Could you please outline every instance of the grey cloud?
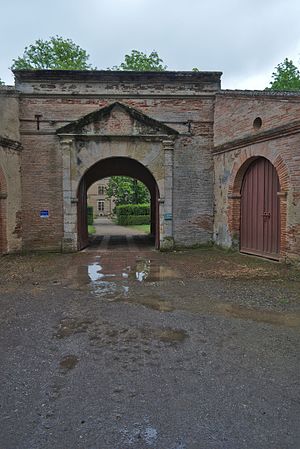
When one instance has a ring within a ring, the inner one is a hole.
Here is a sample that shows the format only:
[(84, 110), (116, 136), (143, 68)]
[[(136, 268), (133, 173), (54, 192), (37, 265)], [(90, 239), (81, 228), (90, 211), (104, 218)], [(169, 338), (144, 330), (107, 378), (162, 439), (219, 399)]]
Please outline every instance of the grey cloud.
[(71, 38), (89, 52), (93, 64), (100, 68), (110, 67), (121, 62), (125, 54), (134, 48), (145, 51), (157, 50), (170, 70), (188, 70), (195, 66), (205, 70), (220, 70), (224, 72), (223, 86), (234, 88), (234, 83), (261, 73), (271, 73), (275, 65), (282, 61), (284, 57), (300, 52), (300, 36), (298, 22), (300, 14), (300, 2), (296, 0), (234, 0), (209, 2), (202, 0), (112, 0), (60, 1), (42, 2), (34, 0), (20, 1), (6, 2), (3, 8), (5, 15), (5, 20), (0, 30), (2, 46), (0, 68), (0, 77), (8, 80), (9, 74), (7, 69), (13, 58), (22, 54), (24, 47), (41, 37), (45, 39), (56, 34)]

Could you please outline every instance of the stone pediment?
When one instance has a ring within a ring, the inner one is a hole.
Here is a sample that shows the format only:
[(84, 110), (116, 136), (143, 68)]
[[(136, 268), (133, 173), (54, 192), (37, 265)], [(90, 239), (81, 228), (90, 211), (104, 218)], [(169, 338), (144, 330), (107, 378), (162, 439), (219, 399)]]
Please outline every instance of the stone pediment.
[(118, 102), (115, 102), (108, 106), (95, 111), (57, 130), (57, 135), (100, 136), (176, 136), (178, 132), (166, 125), (154, 119), (153, 119), (133, 108)]

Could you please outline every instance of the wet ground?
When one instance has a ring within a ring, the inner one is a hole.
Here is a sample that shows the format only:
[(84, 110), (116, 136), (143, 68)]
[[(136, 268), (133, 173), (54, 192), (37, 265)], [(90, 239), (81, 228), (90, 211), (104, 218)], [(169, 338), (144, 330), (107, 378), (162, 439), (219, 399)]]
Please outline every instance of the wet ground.
[(215, 249), (200, 249), (163, 254), (152, 250), (149, 240), (140, 236), (125, 239), (114, 236), (103, 249), (100, 241), (81, 253), (68, 255), (50, 254), (4, 257), (0, 259), (0, 319), (1, 369), (0, 380), (1, 414), (0, 449), (259, 449), (295, 449), (300, 447), (299, 420), (299, 374), (300, 272), (289, 266)]

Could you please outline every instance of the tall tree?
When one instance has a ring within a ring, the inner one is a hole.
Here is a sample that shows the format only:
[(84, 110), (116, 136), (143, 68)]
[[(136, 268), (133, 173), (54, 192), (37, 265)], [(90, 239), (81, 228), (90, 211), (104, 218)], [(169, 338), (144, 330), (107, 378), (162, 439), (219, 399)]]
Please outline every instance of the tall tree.
[(162, 59), (161, 59), (156, 51), (152, 51), (148, 56), (147, 54), (137, 50), (132, 50), (130, 54), (126, 54), (123, 62), (118, 66), (113, 66), (112, 70), (137, 71), (164, 71), (168, 68), (164, 64)]
[(25, 48), (23, 56), (13, 60), (12, 69), (19, 70), (36, 70), (40, 69), (59, 70), (89, 70), (93, 68), (89, 62), (89, 56), (86, 51), (76, 44), (70, 39), (65, 39), (59, 36), (52, 36), (48, 41), (39, 39), (33, 44)]
[(106, 193), (109, 198), (114, 198), (116, 205), (129, 204), (142, 204), (150, 202), (150, 195), (149, 191), (145, 185), (141, 182), (135, 179), (129, 177), (123, 176), (113, 176), (109, 178), (108, 185), (106, 189)]
[(265, 89), (275, 91), (296, 91), (300, 90), (300, 72), (298, 68), (294, 64), (292, 60), (286, 58), (283, 62), (279, 64), (275, 67), (275, 71), (272, 74), (272, 81), (270, 82), (270, 86)]

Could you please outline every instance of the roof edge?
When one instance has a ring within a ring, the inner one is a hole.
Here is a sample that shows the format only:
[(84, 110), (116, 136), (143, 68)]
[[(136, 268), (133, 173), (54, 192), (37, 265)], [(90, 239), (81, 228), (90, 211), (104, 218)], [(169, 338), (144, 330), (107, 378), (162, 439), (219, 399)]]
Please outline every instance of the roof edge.
[(21, 81), (41, 81), (45, 80), (68, 81), (87, 81), (85, 80), (96, 81), (114, 79), (131, 80), (140, 79), (154, 80), (152, 81), (160, 80), (177, 81), (177, 80), (189, 82), (191, 81), (196, 82), (213, 82), (220, 81), (223, 72), (215, 71), (201, 71), (197, 72), (191, 71), (125, 71), (99, 70), (89, 70), (85, 71), (75, 70), (13, 70), (16, 80)]

